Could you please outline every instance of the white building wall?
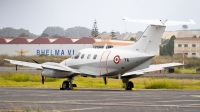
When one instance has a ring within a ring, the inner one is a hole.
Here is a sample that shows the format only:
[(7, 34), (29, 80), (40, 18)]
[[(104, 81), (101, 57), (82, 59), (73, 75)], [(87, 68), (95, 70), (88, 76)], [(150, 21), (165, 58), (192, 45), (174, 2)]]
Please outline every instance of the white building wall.
[(60, 55), (58, 56), (64, 55), (62, 56), (72, 55), (76, 54), (79, 50), (86, 48), (93, 48), (93, 45), (91, 44), (0, 44), (0, 55), (5, 54), (12, 56), (14, 56), (21, 55), (15, 51), (21, 52), (21, 51), (23, 52), (27, 51), (27, 53), (22, 53), (22, 55), (28, 56), (35, 55), (39, 55), (43, 54), (48, 55)]
[[(197, 41), (191, 40), (175, 40), (174, 43), (174, 54), (183, 54), (188, 57), (200, 57), (200, 41), (196, 40)], [(183, 45), (187, 44), (188, 46), (186, 47)], [(195, 46), (194, 48), (192, 45), (193, 43)], [(177, 46), (180, 45), (182, 46)]]

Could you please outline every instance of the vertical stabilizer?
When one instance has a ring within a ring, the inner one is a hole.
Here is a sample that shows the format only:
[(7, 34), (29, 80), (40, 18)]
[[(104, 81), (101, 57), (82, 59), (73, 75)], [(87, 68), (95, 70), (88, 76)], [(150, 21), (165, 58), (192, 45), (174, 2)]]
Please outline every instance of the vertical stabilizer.
[(158, 50), (159, 46), (161, 42), (161, 38), (162, 36), (166, 26), (150, 25), (149, 25), (144, 32), (140, 38), (136, 43), (132, 45), (132, 48), (137, 51), (142, 52), (153, 54), (156, 54)]
[(140, 52), (147, 53), (151, 54), (156, 55), (160, 44), (161, 43), (161, 39), (166, 27), (167, 26), (157, 25), (149, 25), (144, 32), (140, 38), (135, 44), (128, 46), (120, 47), (115, 49), (120, 49), (131, 50)]

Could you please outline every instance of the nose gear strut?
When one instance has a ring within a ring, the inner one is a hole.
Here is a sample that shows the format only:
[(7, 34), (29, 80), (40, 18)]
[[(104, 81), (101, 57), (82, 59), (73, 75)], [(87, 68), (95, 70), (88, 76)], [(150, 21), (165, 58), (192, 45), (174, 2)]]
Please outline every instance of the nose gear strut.
[(73, 90), (75, 86), (76, 87), (77, 87), (76, 84), (73, 84), (73, 81), (75, 77), (70, 77), (68, 78), (66, 79), (68, 80), (63, 81), (62, 86), (60, 89), (61, 90)]

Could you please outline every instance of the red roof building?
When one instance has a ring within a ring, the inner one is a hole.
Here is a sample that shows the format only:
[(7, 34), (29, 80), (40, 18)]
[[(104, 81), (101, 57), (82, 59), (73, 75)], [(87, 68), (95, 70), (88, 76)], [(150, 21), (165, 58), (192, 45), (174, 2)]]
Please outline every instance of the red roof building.
[(19, 38), (15, 38), (6, 44), (28, 44), (28, 42), (26, 38), (25, 38), (17, 37)]
[(51, 44), (51, 43), (48, 38), (44, 37), (41, 37), (37, 38), (29, 43), (30, 44)]
[(95, 42), (94, 38), (84, 37), (80, 39), (73, 43), (76, 44), (91, 44), (95, 43)]
[(6, 44), (7, 43), (5, 39), (4, 38), (0, 38), (0, 44)]
[(73, 44), (72, 40), (70, 39), (72, 38), (68, 38), (62, 37), (63, 38), (59, 38), (50, 44)]

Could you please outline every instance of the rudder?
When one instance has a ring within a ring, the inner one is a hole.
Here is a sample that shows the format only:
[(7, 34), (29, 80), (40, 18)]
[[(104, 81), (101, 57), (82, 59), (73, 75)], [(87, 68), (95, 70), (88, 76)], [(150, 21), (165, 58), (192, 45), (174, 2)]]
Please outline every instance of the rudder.
[(148, 53), (151, 54), (156, 55), (160, 44), (161, 42), (162, 34), (164, 33), (166, 26), (158, 25), (149, 25), (144, 32), (138, 41), (134, 44), (129, 46), (117, 47), (114, 49), (120, 49), (132, 51), (136, 51), (144, 53)]
[(165, 30), (165, 28), (166, 26), (150, 25), (149, 25), (138, 41), (134, 44), (132, 46), (136, 51), (148, 53), (152, 54), (156, 54), (160, 44), (162, 35)]

